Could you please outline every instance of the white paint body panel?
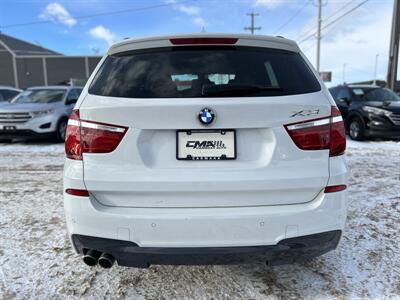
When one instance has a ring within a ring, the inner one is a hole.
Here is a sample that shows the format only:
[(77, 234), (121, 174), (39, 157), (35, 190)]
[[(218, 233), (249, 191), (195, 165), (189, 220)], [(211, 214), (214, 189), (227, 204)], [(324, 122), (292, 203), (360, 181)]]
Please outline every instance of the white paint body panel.
[[(194, 208), (125, 208), (104, 206), (92, 198), (77, 197), (64, 194), (66, 215), (69, 234), (78, 234), (130, 241), (137, 243), (140, 247), (212, 247), (235, 246), (274, 245), (283, 239), (333, 230), (343, 230), (346, 217), (347, 197), (347, 191), (329, 194), (321, 193), (314, 201), (304, 204), (254, 207)], [(66, 179), (65, 186), (73, 183)], [(67, 166), (76, 162), (68, 160)]]

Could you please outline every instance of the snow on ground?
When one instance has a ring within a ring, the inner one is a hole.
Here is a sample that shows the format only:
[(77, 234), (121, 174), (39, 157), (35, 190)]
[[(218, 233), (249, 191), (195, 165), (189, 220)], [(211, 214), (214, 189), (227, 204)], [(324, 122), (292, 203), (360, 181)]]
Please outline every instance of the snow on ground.
[(25, 152), (33, 153), (37, 152), (50, 153), (57, 153), (61, 154), (64, 153), (64, 144), (60, 144), (44, 143), (46, 142), (38, 143), (30, 142), (28, 143), (16, 143), (4, 144), (0, 144), (0, 156), (2, 154), (1, 153), (14, 152), (27, 153)]
[(271, 268), (260, 264), (229, 266), (208, 266), (194, 267), (152, 266), (148, 269), (138, 269), (115, 267), (110, 270), (86, 267), (72, 250), (66, 235), (62, 199), (62, 183), (63, 145), (37, 144), (0, 144), (0, 299), (51, 298), (85, 299), (114, 298), (154, 299), (167, 298), (236, 299), (293, 298), (391, 298), (400, 299), (400, 253), (399, 249), (400, 231), (400, 144), (396, 142), (349, 142), (347, 157), (350, 169), (349, 208), (347, 229), (338, 249), (312, 261), (301, 264), (275, 267)]
[(374, 149), (379, 148), (377, 149), (394, 150), (398, 150), (400, 147), (400, 141), (378, 141), (380, 142), (372, 141), (359, 141), (347, 140), (347, 148), (368, 149)]

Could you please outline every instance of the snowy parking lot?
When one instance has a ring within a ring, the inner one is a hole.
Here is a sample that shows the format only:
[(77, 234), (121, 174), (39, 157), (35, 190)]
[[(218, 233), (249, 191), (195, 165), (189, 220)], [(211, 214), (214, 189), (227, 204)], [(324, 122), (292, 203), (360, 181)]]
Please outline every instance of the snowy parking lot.
[(349, 204), (348, 218), (346, 231), (338, 249), (312, 261), (301, 264), (275, 267), (270, 267), (260, 264), (229, 266), (208, 266), (194, 267), (152, 266), (148, 269), (138, 269), (115, 267), (109, 270), (88, 267), (81, 262), (81, 258), (73, 252), (66, 234), (62, 198), (63, 145), (54, 145), (39, 143), (0, 144), (0, 299), (53, 298), (86, 298), (91, 299), (108, 298), (161, 299), (165, 298), (232, 299), (294, 298), (400, 298), (400, 143), (387, 141), (375, 142), (349, 142), (347, 154), (350, 171)]

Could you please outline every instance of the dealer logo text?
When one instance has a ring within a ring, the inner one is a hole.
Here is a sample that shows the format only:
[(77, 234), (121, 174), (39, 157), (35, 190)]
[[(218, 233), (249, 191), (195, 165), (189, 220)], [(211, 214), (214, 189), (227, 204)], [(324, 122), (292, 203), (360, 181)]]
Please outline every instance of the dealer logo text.
[(200, 149), (226, 149), (226, 147), (223, 141), (209, 141), (205, 140), (207, 141), (187, 141), (186, 146), (187, 148)]

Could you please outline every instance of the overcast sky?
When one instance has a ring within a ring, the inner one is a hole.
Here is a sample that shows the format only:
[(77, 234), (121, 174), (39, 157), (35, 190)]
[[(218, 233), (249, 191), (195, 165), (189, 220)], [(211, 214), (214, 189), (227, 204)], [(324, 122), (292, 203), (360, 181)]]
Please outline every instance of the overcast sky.
[[(316, 42), (315, 37), (317, 8), (315, 4), (316, 0), (149, 0), (86, 0), (52, 1), (34, 0), (28, 1), (0, 0), (0, 30), (5, 33), (32, 42), (65, 54), (103, 54), (110, 44), (123, 38), (165, 34), (200, 32), (203, 26), (210, 33), (228, 32), (233, 33), (244, 33), (243, 27), (250, 25), (250, 18), (245, 14), (253, 10), (260, 14), (256, 19), (256, 26), (263, 27), (256, 34), (281, 35), (299, 42), (308, 38), (299, 45), (315, 65)], [(376, 54), (378, 54), (378, 79), (386, 78), (393, 0), (369, 0), (339, 22), (329, 26), (323, 31), (321, 65), (321, 70), (333, 71), (333, 84), (341, 83), (343, 79), (343, 65), (346, 64), (345, 81), (349, 82), (373, 79)], [(342, 14), (365, 1), (363, 0), (323, 0), (323, 27), (327, 25)], [(122, 13), (86, 18), (79, 17), (93, 14), (113, 12), (114, 11), (126, 11)], [(48, 21), (48, 23), (22, 26), (6, 27), (10, 25), (37, 21)]]

